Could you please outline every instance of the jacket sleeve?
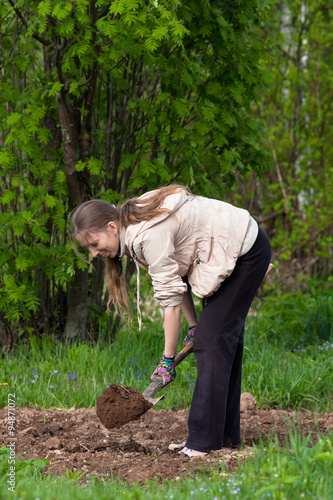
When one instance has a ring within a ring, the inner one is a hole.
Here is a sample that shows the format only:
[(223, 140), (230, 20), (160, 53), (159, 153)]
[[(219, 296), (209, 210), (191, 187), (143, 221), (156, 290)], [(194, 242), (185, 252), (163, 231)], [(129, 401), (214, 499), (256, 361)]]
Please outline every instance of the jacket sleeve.
[(162, 306), (167, 307), (176, 306), (182, 302), (183, 296), (187, 289), (187, 285), (183, 281), (179, 273), (179, 267), (175, 257), (174, 237), (172, 231), (166, 231), (162, 224), (143, 232), (137, 243), (140, 245), (140, 252), (147, 264), (149, 273), (152, 279), (155, 298), (159, 301)]

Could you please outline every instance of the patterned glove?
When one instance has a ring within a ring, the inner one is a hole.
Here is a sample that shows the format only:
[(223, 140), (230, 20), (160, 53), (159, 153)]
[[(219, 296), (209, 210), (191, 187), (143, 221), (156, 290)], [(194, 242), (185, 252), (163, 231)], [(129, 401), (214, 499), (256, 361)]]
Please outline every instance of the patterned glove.
[(191, 325), (193, 326), (189, 326), (188, 333), (184, 340), (183, 339), (183, 343), (186, 347), (190, 341), (193, 340), (194, 334), (195, 334), (196, 326), (197, 325)]
[(175, 360), (175, 356), (165, 356), (163, 353), (162, 359), (160, 363), (157, 367), (153, 373), (150, 380), (154, 380), (158, 376), (162, 376), (165, 385), (173, 381), (176, 377), (176, 373), (174, 361)]

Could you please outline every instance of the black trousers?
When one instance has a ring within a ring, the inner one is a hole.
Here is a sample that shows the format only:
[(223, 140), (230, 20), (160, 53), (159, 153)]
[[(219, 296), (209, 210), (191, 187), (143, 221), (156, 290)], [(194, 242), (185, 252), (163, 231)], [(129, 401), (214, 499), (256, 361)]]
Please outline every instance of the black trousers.
[(254, 297), (264, 277), (271, 259), (271, 245), (264, 231), (260, 228), (256, 241), (248, 253), (239, 258), (232, 274), (223, 282), (218, 290), (211, 297), (204, 299), (203, 309), (198, 322), (194, 338), (194, 351), (197, 361), (197, 379), (191, 405), (188, 422), (189, 432), (186, 447), (205, 452), (221, 449), (225, 445), (240, 445), (240, 405), (242, 364), (245, 320)]

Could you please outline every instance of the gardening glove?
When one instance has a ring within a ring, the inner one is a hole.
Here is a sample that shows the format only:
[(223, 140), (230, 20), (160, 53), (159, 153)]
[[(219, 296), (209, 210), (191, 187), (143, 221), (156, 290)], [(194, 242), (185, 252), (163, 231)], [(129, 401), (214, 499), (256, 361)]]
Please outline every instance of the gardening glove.
[(184, 340), (183, 339), (183, 343), (186, 347), (190, 341), (193, 340), (194, 334), (195, 334), (196, 326), (197, 325), (191, 325), (193, 326), (189, 326), (188, 333)]
[(159, 376), (161, 376), (163, 380), (164, 385), (165, 385), (173, 381), (176, 377), (176, 373), (174, 361), (175, 360), (175, 356), (165, 356), (163, 353), (162, 359), (160, 363), (157, 367), (153, 373), (151, 377), (151, 380), (153, 380)]

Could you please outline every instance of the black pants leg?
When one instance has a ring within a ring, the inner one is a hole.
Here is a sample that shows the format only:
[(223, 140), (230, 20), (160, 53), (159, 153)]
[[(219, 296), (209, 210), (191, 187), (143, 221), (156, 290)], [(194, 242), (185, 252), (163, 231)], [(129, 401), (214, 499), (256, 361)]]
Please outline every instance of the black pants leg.
[(185, 446), (193, 449), (205, 452), (222, 448), (224, 442), (229, 444), (236, 445), (240, 443), (240, 410), (241, 378), (245, 320), (254, 297), (266, 273), (271, 257), (271, 249), (270, 242), (264, 232), (260, 229), (256, 242), (248, 253), (239, 258), (232, 274), (221, 285), (218, 291), (210, 297), (204, 300), (204, 306), (196, 330), (194, 341), (194, 353), (197, 359), (197, 379), (190, 410), (188, 424), (190, 432)]

